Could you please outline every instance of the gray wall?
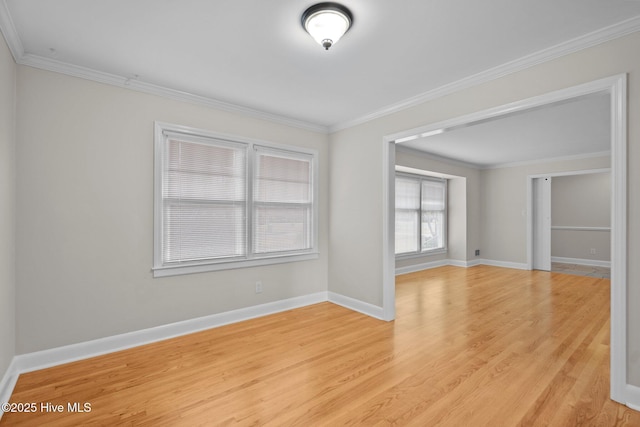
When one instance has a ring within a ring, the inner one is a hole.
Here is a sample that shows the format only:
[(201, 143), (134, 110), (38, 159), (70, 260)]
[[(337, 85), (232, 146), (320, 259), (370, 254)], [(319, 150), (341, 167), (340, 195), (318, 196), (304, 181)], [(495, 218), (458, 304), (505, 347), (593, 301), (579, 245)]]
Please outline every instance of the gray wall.
[[(17, 66), (17, 212), (17, 354), (26, 353), (133, 331), (179, 321), (327, 290), (328, 178), (328, 136), (242, 116), (22, 66)], [(151, 273), (153, 249), (153, 130), (154, 120), (319, 150), (320, 201), (319, 260), (153, 279)], [(256, 280), (263, 281), (264, 293), (256, 294), (254, 288)]]
[[(382, 173), (383, 136), (621, 73), (629, 74), (629, 118), (640, 115), (640, 32), (603, 44), (520, 71), (327, 136), (26, 67), (15, 67), (3, 43), (0, 47), (0, 123), (1, 201), (0, 233), (9, 237), (0, 243), (0, 253), (5, 263), (0, 274), (1, 368), (13, 354), (13, 336), (16, 329), (17, 353), (36, 351), (328, 289), (376, 305), (382, 305)], [(151, 279), (153, 202), (152, 131), (155, 120), (320, 149), (321, 183), (320, 259), (292, 264), (156, 279)], [(480, 215), (467, 215), (467, 257), (480, 241), (483, 258), (523, 263), (525, 251), (521, 244), (524, 201), (520, 183), (503, 191), (494, 187), (514, 172), (500, 169), (467, 179), (467, 212), (480, 211)], [(629, 381), (640, 386), (640, 264), (632, 262), (640, 255), (640, 192), (628, 191), (628, 291)], [(640, 169), (630, 160), (640, 158), (640, 121), (629, 120), (629, 189), (640, 186)], [(550, 166), (547, 171), (536, 167), (516, 174), (607, 167), (607, 159), (593, 159), (579, 164)], [(15, 211), (17, 215), (16, 281), (12, 266)], [(252, 284), (259, 279), (264, 281), (265, 293), (256, 296)], [(15, 134), (12, 129), (14, 99), (18, 100)], [(13, 94), (13, 74), (17, 68), (17, 98)], [(17, 328), (13, 328), (15, 284)], [(15, 148), (17, 169), (12, 160)]]
[[(579, 175), (552, 177), (551, 191), (552, 227), (602, 227), (611, 228), (611, 173), (599, 173)], [(586, 260), (611, 261), (611, 247), (610, 243), (611, 235), (610, 231), (572, 230), (558, 230), (552, 229), (551, 238), (551, 256)], [(590, 253), (593, 248), (595, 254)]]
[[(527, 243), (526, 239), (527, 177), (531, 175), (610, 167), (610, 157), (603, 157), (547, 162), (482, 170), (439, 161), (426, 154), (406, 149), (399, 145), (396, 149), (396, 165), (459, 176), (450, 181), (450, 212), (451, 220), (449, 224), (449, 252), (444, 254), (396, 260), (396, 268), (404, 268), (443, 259), (469, 261), (478, 258), (520, 264), (527, 263)], [(610, 196), (610, 174), (553, 177), (552, 194), (555, 215), (552, 225), (610, 226), (610, 202), (602, 199)], [(556, 239), (552, 242), (556, 251), (553, 256), (579, 258), (576, 251), (571, 255), (563, 249), (569, 245), (589, 244), (596, 245), (596, 255), (585, 256), (580, 258), (599, 260), (610, 259), (609, 233), (599, 232), (574, 232), (558, 231), (553, 233)], [(575, 187), (584, 185), (595, 186), (597, 190), (598, 209), (592, 209), (586, 214), (587, 193)], [(475, 257), (475, 249), (481, 249), (481, 257)], [(564, 238), (567, 233), (572, 234), (571, 239)]]
[[(379, 306), (382, 306), (383, 217), (382, 212), (383, 154), (387, 148), (383, 143), (384, 136), (449, 119), (622, 73), (628, 73), (628, 117), (638, 117), (640, 113), (640, 56), (636, 53), (640, 42), (640, 32), (546, 62), (506, 76), (453, 93), (396, 113), (336, 132), (331, 135), (331, 180), (329, 290)], [(509, 172), (497, 170), (484, 176), (482, 186), (483, 192), (481, 236), (483, 258), (519, 262), (525, 261), (526, 248), (511, 239), (521, 240), (523, 236), (520, 232), (510, 236), (501, 231), (498, 239), (484, 241), (498, 230), (505, 230), (504, 219), (509, 216), (505, 229), (522, 229), (525, 194), (519, 192), (520, 185), (515, 186), (511, 198), (492, 188), (490, 184), (501, 175)], [(640, 223), (634, 219), (640, 217), (640, 192), (629, 191), (628, 198), (628, 316), (628, 371), (630, 384), (640, 385), (640, 265), (632, 261), (640, 258)], [(640, 121), (628, 120), (628, 159), (640, 158)], [(640, 170), (631, 161), (628, 173), (629, 189), (640, 187)], [(494, 202), (503, 209), (494, 210), (489, 205)], [(593, 168), (604, 166), (595, 159)], [(513, 253), (505, 248), (518, 247)], [(493, 211), (497, 215), (486, 215)]]
[(484, 170), (482, 174), (482, 207), (481, 211), (482, 227), (481, 241), (482, 239), (483, 258), (522, 264), (527, 263), (527, 229), (526, 225), (527, 193), (527, 177), (531, 175), (572, 171), (606, 168), (610, 166), (610, 157), (603, 157), (558, 161)]
[(15, 354), (15, 288), (15, 186), (16, 182), (15, 173), (15, 71), (16, 67), (4, 39), (0, 34), (0, 379), (1, 379)]

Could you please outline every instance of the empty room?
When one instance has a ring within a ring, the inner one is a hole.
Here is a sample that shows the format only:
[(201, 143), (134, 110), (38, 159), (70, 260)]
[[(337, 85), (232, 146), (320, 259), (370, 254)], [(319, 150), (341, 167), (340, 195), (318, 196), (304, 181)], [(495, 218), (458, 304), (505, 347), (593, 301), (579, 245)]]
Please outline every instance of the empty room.
[(302, 1), (161, 1), (0, 0), (0, 425), (296, 425), (307, 426), (364, 425), (640, 425), (640, 168), (636, 165), (640, 152), (640, 1), (401, 2), (346, 0), (337, 4)]

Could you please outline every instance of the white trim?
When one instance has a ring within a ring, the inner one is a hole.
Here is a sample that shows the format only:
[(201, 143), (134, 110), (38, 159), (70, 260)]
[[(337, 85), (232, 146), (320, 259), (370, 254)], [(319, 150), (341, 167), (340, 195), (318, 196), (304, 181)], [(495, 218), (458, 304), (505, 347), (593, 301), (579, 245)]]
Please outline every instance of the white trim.
[(335, 304), (366, 315), (381, 320), (385, 320), (385, 312), (383, 307), (376, 306), (356, 299), (332, 292), (328, 292), (328, 301)]
[(469, 268), (474, 266), (483, 265), (483, 259), (477, 259), (465, 261), (461, 260), (448, 259), (448, 265), (459, 267)]
[(574, 226), (551, 226), (551, 230), (575, 231), (598, 232), (609, 232), (611, 231), (611, 227), (594, 227)]
[(274, 256), (234, 261), (205, 263), (188, 265), (170, 266), (154, 266), (152, 269), (153, 277), (157, 278), (199, 273), (235, 269), (245, 268), (303, 261), (314, 260), (319, 258), (319, 253), (314, 251), (307, 253), (301, 254)]
[(12, 20), (5, 0), (0, 0), (0, 30), (3, 34), (16, 63), (37, 68), (69, 75), (85, 79), (130, 89), (149, 94), (209, 107), (290, 126), (322, 133), (329, 133), (348, 128), (388, 115), (392, 114), (446, 95), (502, 77), (563, 56), (616, 39), (640, 30), (640, 17), (635, 17), (575, 38), (506, 63), (406, 99), (357, 118), (330, 126), (329, 127), (218, 100), (213, 98), (189, 93), (140, 81), (139, 79), (111, 74), (31, 54), (26, 53)]
[(173, 100), (180, 101), (233, 113), (301, 129), (327, 134), (329, 127), (243, 106), (222, 101), (209, 97), (203, 96), (145, 82), (135, 78), (112, 74), (27, 53), (22, 55), (15, 59), (18, 64), (67, 75), (132, 90)]
[(596, 260), (562, 257), (558, 257), (552, 256), (550, 261), (555, 262), (569, 264), (574, 264), (588, 266), (600, 267), (604, 267), (611, 268), (611, 261)]
[(526, 161), (504, 163), (486, 166), (478, 167), (481, 169), (498, 169), (531, 165), (574, 160), (580, 160), (585, 159), (611, 156), (611, 151), (603, 151), (601, 152), (597, 152), (555, 157)]
[[(16, 368), (15, 357), (14, 357), (8, 367), (5, 373), (0, 382), (0, 404), (10, 402), (10, 398), (18, 378), (19, 373), (18, 373)], [(0, 420), (4, 412), (0, 408)]]
[(25, 373), (86, 359), (165, 340), (222, 326), (282, 312), (324, 302), (330, 302), (361, 313), (384, 321), (384, 312), (382, 308), (348, 297), (335, 293), (323, 291), (316, 293), (233, 310), (225, 312), (117, 335), (60, 347), (14, 356), (0, 383), (0, 404), (9, 401), (19, 375)]
[(395, 165), (395, 172), (401, 172), (409, 174), (430, 177), (435, 177), (445, 179), (453, 179), (460, 178), (460, 176), (437, 172), (422, 169), (418, 169), (400, 165)]
[(10, 14), (5, 0), (0, 0), (0, 32), (4, 36), (5, 40), (14, 59), (18, 63), (18, 59), (24, 56), (24, 48), (19, 37), (12, 18)]
[(411, 273), (430, 269), (444, 266), (451, 265), (448, 259), (439, 260), (423, 263), (410, 265), (402, 267), (396, 267), (395, 272), (395, 276), (399, 275)]
[[(154, 252), (152, 272), (154, 278), (179, 275), (268, 265), (317, 259), (319, 255), (318, 245), (319, 217), (318, 189), (319, 185), (319, 152), (314, 149), (286, 145), (245, 137), (156, 121), (154, 125)], [(246, 215), (245, 219), (246, 235), (245, 247), (246, 253), (243, 257), (210, 259), (202, 262), (163, 264), (162, 241), (164, 234), (163, 216), (164, 210), (163, 198), (164, 172), (166, 168), (166, 160), (165, 145), (168, 138), (176, 137), (216, 145), (222, 144), (242, 149), (246, 154)], [(251, 250), (252, 228), (252, 191), (255, 174), (253, 163), (257, 150), (271, 152), (285, 153), (289, 156), (304, 158), (310, 160), (311, 167), (312, 219), (312, 247), (305, 250), (266, 254), (256, 254)]]
[(640, 411), (640, 387), (635, 386), (627, 383), (626, 388), (626, 406), (636, 411)]
[(558, 177), (573, 176), (603, 173), (611, 173), (611, 168), (599, 168), (597, 169), (590, 169), (547, 173), (545, 174), (535, 174), (527, 176), (527, 182), (526, 211), (527, 235), (526, 239), (527, 243), (527, 261), (528, 269), (533, 269), (533, 221), (532, 212), (533, 206), (532, 202), (533, 198), (533, 179), (549, 177), (551, 178)]
[[(461, 126), (477, 121), (501, 116), (510, 113), (591, 94), (606, 92), (611, 95), (611, 161), (612, 185), (612, 213), (611, 318), (611, 365), (610, 369), (611, 399), (624, 403), (626, 394), (627, 376), (627, 245), (626, 231), (627, 199), (627, 74), (620, 74), (511, 103), (443, 121), (434, 123), (388, 135), (383, 136), (383, 157), (387, 155), (387, 146), (389, 142), (440, 129)], [(484, 264), (526, 269), (530, 269), (532, 257), (531, 248), (532, 235), (531, 224), (531, 185), (532, 175), (527, 180), (527, 224), (526, 239), (527, 263), (523, 264), (482, 260)], [(383, 191), (383, 215), (393, 208), (394, 200)], [(395, 281), (384, 276), (382, 293), (395, 286)], [(387, 177), (395, 173), (394, 167), (383, 162), (383, 176)], [(388, 246), (382, 248), (388, 253), (383, 254), (383, 263), (387, 263), (393, 255), (393, 249)], [(636, 28), (640, 23), (640, 17), (626, 23)], [(393, 304), (391, 300), (384, 304)]]
[(383, 319), (387, 321), (391, 321), (395, 319), (395, 220), (395, 207), (394, 203), (388, 203), (389, 200), (395, 200), (395, 144), (393, 141), (383, 140), (382, 153), (382, 195), (383, 199), (382, 208), (382, 281), (383, 307)]
[[(382, 108), (360, 117), (330, 126), (328, 131), (333, 132), (345, 129), (413, 107), (453, 93), (515, 73), (554, 59), (616, 39), (640, 30), (640, 17), (635, 17), (627, 20), (595, 31), (523, 57), (445, 85)], [(424, 132), (436, 130), (434, 128)]]
[(466, 167), (471, 169), (482, 170), (500, 169), (505, 168), (517, 167), (555, 162), (586, 159), (590, 158), (607, 157), (611, 157), (611, 151), (606, 151), (580, 154), (524, 161), (500, 163), (489, 165), (481, 165), (441, 156), (411, 147), (403, 146), (401, 142), (397, 146), (397, 150), (407, 153), (420, 155), (427, 158), (454, 166)]
[(554, 172), (539, 174), (528, 175), (528, 178), (542, 178), (549, 177), (553, 178), (555, 177), (572, 176), (593, 174), (606, 173), (611, 173), (612, 168), (599, 168), (597, 169), (586, 169), (567, 171), (558, 172)]
[(555, 172), (543, 174), (535, 174), (527, 176), (527, 196), (526, 200), (527, 206), (526, 210), (527, 232), (527, 261), (528, 269), (533, 269), (533, 254), (532, 249), (533, 241), (532, 210), (533, 180), (538, 178), (572, 176), (602, 173), (611, 173), (611, 168), (598, 168), (600, 169), (577, 170), (571, 171)]
[(610, 346), (611, 350), (610, 371), (611, 399), (620, 402), (626, 401), (628, 343), (627, 330), (627, 255), (627, 114), (627, 74), (618, 76), (610, 82), (609, 88), (611, 95), (611, 140), (612, 150), (611, 168), (612, 190), (611, 223), (612, 230), (611, 237), (611, 331)]
[(211, 315), (177, 322), (127, 333), (60, 347), (14, 356), (16, 372), (20, 374), (123, 350), (180, 336), (268, 315), (327, 301), (327, 292), (320, 292), (311, 294)]
[(396, 276), (399, 275), (422, 271), (445, 266), (452, 266), (464, 268), (469, 268), (480, 265), (485, 265), (505, 268), (509, 268), (523, 270), (530, 270), (525, 263), (519, 263), (504, 261), (481, 259), (470, 260), (468, 261), (448, 259), (434, 261), (401, 267), (396, 268), (395, 272)]
[(412, 252), (396, 254), (395, 261), (400, 261), (426, 257), (440, 255), (449, 253), (447, 247), (443, 247), (422, 252)]
[[(627, 226), (627, 74), (622, 74), (567, 89), (566, 93), (578, 96), (601, 92), (608, 92), (611, 99), (611, 168), (531, 175), (527, 177), (527, 264), (530, 269), (532, 265), (532, 182), (534, 178), (574, 175), (592, 173), (610, 172), (612, 180), (611, 227), (611, 292), (610, 387), (611, 399), (621, 403), (626, 402), (627, 384)], [(548, 95), (550, 103), (563, 96), (562, 90)]]
[[(604, 78), (583, 84), (562, 89), (525, 99), (483, 110), (446, 120), (425, 125), (395, 133), (390, 135), (386, 135), (385, 139), (389, 141), (394, 141), (410, 137), (415, 135), (433, 131), (439, 129), (452, 129), (468, 125), (472, 123), (489, 119), (501, 117), (505, 115), (572, 99), (577, 97), (609, 91), (616, 85), (621, 75)], [(626, 74), (621, 76), (626, 78)]]

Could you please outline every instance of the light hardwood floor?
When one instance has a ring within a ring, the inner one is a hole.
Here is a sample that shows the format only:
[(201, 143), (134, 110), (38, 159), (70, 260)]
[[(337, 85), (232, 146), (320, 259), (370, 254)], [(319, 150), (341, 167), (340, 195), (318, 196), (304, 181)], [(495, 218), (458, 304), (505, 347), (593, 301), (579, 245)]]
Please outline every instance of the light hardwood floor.
[(226, 425), (317, 426), (364, 425), (469, 426), (593, 426), (640, 425), (640, 414), (609, 400), (609, 280), (597, 278), (480, 266), (469, 268), (444, 267), (397, 277), (397, 320), (388, 324), (328, 303), (324, 303), (20, 376), (12, 398), (13, 402), (91, 403), (91, 413), (66, 413), (5, 414), (0, 425), (139, 425), (162, 426)]

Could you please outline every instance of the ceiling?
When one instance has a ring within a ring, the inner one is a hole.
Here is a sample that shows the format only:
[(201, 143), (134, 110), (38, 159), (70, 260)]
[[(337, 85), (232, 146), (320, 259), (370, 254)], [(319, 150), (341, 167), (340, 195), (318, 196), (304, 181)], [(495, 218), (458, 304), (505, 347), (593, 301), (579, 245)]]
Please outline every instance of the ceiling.
[(608, 93), (598, 93), (505, 115), (454, 128), (444, 129), (443, 133), (412, 139), (399, 143), (400, 146), (428, 153), (435, 156), (464, 163), (473, 167), (488, 168), (552, 158), (567, 158), (579, 156), (608, 154), (611, 149), (611, 128), (610, 97)]
[(131, 89), (160, 91), (174, 97), (182, 96), (326, 132), (343, 128), (442, 94), (445, 89), (493, 78), (519, 67), (640, 30), (640, 0), (400, 0), (342, 0), (354, 15), (354, 27), (328, 52), (315, 43), (299, 24), (302, 12), (315, 2), (311, 0), (0, 0), (0, 26), (17, 62), (115, 84), (130, 85)]

